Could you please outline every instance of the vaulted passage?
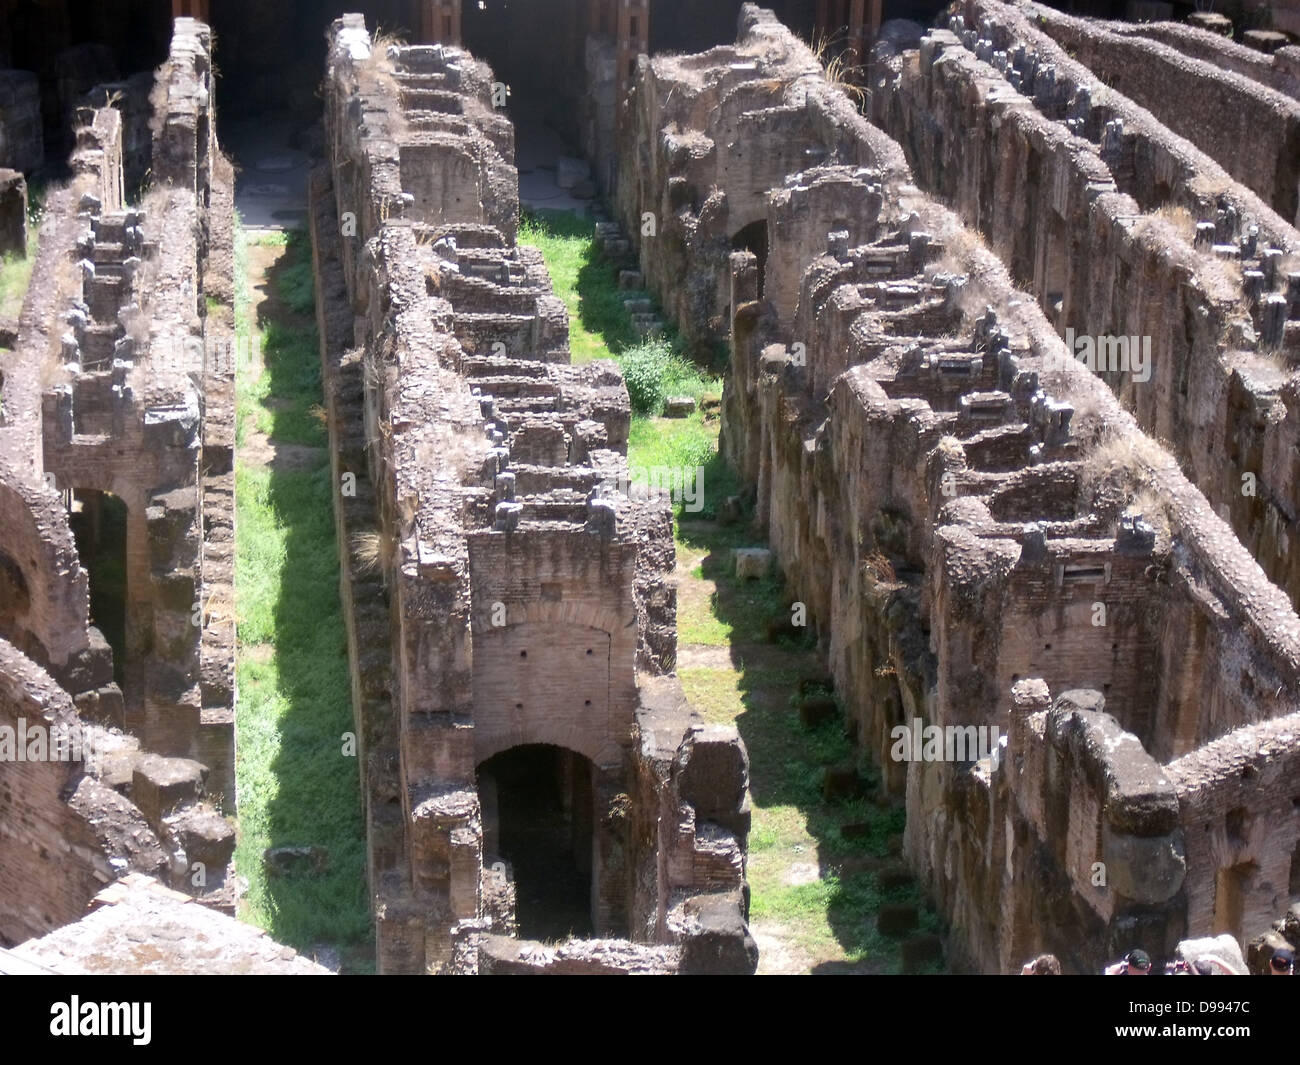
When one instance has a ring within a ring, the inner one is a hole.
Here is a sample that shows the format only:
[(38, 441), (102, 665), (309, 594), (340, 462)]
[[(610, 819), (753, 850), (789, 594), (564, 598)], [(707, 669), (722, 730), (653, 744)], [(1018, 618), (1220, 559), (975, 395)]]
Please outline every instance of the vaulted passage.
[(127, 508), (124, 502), (110, 493), (94, 490), (79, 490), (75, 493), (70, 521), (81, 561), (89, 576), (90, 620), (101, 632), (113, 650), (115, 680), (120, 687), (124, 681), (123, 671), (126, 660), (126, 621), (127, 579), (126, 558)]
[(483, 807), (485, 865), (500, 861), (509, 863), (517, 891), (517, 915), (520, 937), (553, 941), (569, 935), (592, 935), (593, 799), (591, 762), (582, 755), (551, 745), (524, 745), (507, 750), (485, 761), (478, 770), (479, 791)]

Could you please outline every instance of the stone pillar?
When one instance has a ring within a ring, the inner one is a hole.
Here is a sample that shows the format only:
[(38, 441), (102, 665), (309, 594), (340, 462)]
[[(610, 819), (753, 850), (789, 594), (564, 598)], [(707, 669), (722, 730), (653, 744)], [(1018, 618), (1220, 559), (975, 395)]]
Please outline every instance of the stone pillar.
[(635, 72), (636, 56), (648, 50), (649, 24), (650, 12), (647, 0), (618, 0), (617, 23), (617, 72), (620, 98), (626, 96)]
[(420, 34), (422, 42), (452, 45), (460, 45), (462, 41), (462, 15), (461, 0), (420, 0)]
[(868, 55), (870, 46), (878, 36), (883, 17), (883, 0), (868, 0), (866, 26), (866, 38), (863, 52), (860, 58), (860, 62), (865, 63)]
[(172, 0), (172, 18), (190, 17), (206, 23), (210, 23), (210, 0)]
[(27, 212), (28, 204), (26, 183), (23, 175), (17, 171), (0, 169), (0, 255), (14, 252), (25, 257), (27, 248)]
[(614, 0), (589, 0), (588, 19), (588, 33), (599, 35), (613, 35), (615, 28), (612, 7)]
[(864, 27), (866, 0), (850, 0), (850, 8), (848, 26), (848, 48), (852, 53), (851, 63), (860, 64), (864, 62), (866, 53), (866, 43), (864, 31)]
[(626, 776), (623, 766), (592, 766), (592, 796), (594, 829), (592, 843), (592, 920), (596, 937), (619, 937), (628, 935), (627, 905), (627, 855), (629, 826), (626, 805)]

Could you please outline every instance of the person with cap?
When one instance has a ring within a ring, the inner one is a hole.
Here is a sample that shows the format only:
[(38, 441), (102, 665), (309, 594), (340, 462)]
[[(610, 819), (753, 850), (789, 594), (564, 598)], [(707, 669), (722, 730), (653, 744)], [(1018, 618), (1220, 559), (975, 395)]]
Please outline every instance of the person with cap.
[(1284, 948), (1274, 951), (1270, 959), (1269, 966), (1269, 975), (1294, 975), (1294, 954), (1292, 950)]
[(1152, 963), (1149, 955), (1141, 949), (1133, 949), (1122, 960), (1104, 969), (1104, 975), (1150, 975), (1152, 970)]

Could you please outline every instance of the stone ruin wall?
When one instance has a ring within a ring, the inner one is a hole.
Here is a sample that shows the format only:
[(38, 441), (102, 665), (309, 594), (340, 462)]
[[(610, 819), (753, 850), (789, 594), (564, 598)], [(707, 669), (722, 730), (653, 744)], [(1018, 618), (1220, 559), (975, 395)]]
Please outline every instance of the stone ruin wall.
[[(312, 217), (327, 404), (338, 484), (337, 517), (367, 821), (369, 879), (376, 910), (380, 972), (752, 971), (756, 957), (745, 927), (744, 854), (748, 829), (747, 756), (735, 729), (704, 726), (671, 676), (676, 644), (671, 518), (665, 501), (633, 500), (609, 487), (625, 480), (630, 401), (615, 363), (569, 364), (567, 311), (553, 293), (539, 252), (515, 245), (519, 196), (512, 128), (491, 106), (491, 73), (460, 49), (405, 45), (377, 55), (360, 16), (346, 16), (332, 28), (325, 112), (329, 161), (312, 179)], [(513, 883), (496, 872), (494, 785), (477, 768), (497, 752), (526, 743), (550, 743), (591, 763), (594, 942), (574, 941), (559, 951), (514, 940)]]
[[(207, 796), (234, 810), (233, 737), (233, 354), (229, 349), (233, 292), (233, 173), (217, 148), (211, 125), (209, 31), (189, 19), (178, 21), (170, 59), (158, 73), (159, 137), (153, 191), (139, 208), (124, 201), (122, 117), (112, 108), (81, 111), (69, 186), (53, 191), (14, 348), (2, 361), (0, 440), (0, 723), (17, 729), (22, 721), (81, 730), (97, 756), (90, 762), (4, 762), (0, 799), (0, 939), (8, 945), (77, 919), (103, 885), (130, 870), (154, 876), (233, 913), (229, 868), (235, 830)], [(126, 691), (116, 684), (112, 649), (89, 620), (89, 582), (72, 534), (63, 493), (88, 489), (111, 492), (128, 505)], [(198, 603), (206, 607), (202, 627), (192, 621)], [(34, 900), (31, 884), (49, 888)]]
[[(1150, 37), (1122, 32), (1124, 24), (1091, 21), (1061, 13), (1045, 5), (1019, 0), (1009, 6), (1036, 30), (1053, 41), (1105, 86), (1150, 112), (1159, 123), (1212, 158), (1238, 182), (1252, 190), (1282, 218), (1293, 225), (1300, 221), (1300, 102), (1280, 77), (1277, 89), (1263, 82), (1270, 76), (1260, 69), (1255, 77), (1226, 68), (1219, 60), (1234, 55), (1228, 40), (1213, 59), (1196, 58)], [(1286, 69), (1262, 54), (1247, 48), (1276, 77)], [(968, 9), (972, 17), (980, 17), (978, 2)]]
[[(724, 401), (724, 451), (757, 492), (757, 517), (822, 638), (850, 730), (881, 766), (885, 788), (906, 800), (908, 858), (952, 924), (955, 963), (998, 972), (1041, 950), (1055, 950), (1071, 968), (1087, 972), (1138, 938), (1170, 951), (1180, 937), (1219, 931), (1216, 896), (1240, 936), (1262, 931), (1285, 904), (1299, 829), (1288, 807), (1300, 625), (1289, 602), (1169, 457), (1141, 431), (1100, 379), (1069, 358), (1050, 323), (960, 220), (916, 189), (898, 147), (814, 77), (809, 53), (762, 11), (746, 6), (737, 47), (643, 62), (624, 134), (620, 204), (629, 230), (645, 211), (662, 211), (658, 236), (639, 241), (643, 271), (663, 286), (690, 254), (694, 275), (689, 294), (666, 290), (666, 305), (701, 294), (731, 312), (732, 372)], [(997, 725), (1008, 741), (999, 761), (899, 763), (890, 758), (891, 727), (917, 719), (936, 725)], [(793, 147), (815, 165), (795, 168), (765, 195), (766, 271), (752, 252), (727, 250), (728, 237), (753, 220), (731, 208), (755, 199), (743, 181), (736, 196), (716, 162), (742, 147), (757, 160)], [(1116, 453), (1145, 490), (1128, 513)], [(755, 137), (783, 103), (794, 128)], [(1106, 863), (1108, 887), (1092, 887), (1092, 863)], [(1106, 606), (1106, 625), (1092, 624), (1094, 604)], [(714, 256), (695, 258), (702, 238)]]
[[(982, 0), (954, 15), (956, 29), (928, 32), (918, 52), (879, 56), (872, 67), (872, 117), (905, 146), (920, 186), (952, 203), (968, 224), (980, 230), (1017, 279), (1033, 292), (1059, 333), (1151, 337), (1150, 382), (1119, 371), (1102, 374), (1147, 432), (1169, 442), (1188, 475), (1227, 519), (1267, 572), (1295, 601), (1300, 592), (1300, 564), (1290, 550), (1300, 506), (1296, 461), (1297, 400), (1288, 365), (1300, 347), (1300, 235), (1251, 191), (1238, 184), (1213, 161), (1076, 62), (1011, 6)], [(1243, 491), (1246, 474), (1254, 479), (1254, 494)]]
[(1106, 22), (1104, 27), (1108, 33), (1154, 41), (1166, 45), (1191, 58), (1209, 63), (1224, 70), (1242, 75), (1281, 92), (1293, 95), (1300, 90), (1300, 46), (1288, 45), (1267, 54), (1214, 32), (1186, 23), (1164, 22), (1124, 23)]

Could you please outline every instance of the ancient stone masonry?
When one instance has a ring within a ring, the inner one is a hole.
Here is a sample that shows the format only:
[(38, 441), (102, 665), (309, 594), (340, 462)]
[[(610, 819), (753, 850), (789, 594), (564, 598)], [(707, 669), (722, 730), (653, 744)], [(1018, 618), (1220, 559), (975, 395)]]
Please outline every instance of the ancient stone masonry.
[(262, 930), (203, 906), (186, 896), (138, 874), (129, 874), (96, 895), (91, 914), (81, 921), (25, 943), (13, 951), (0, 950), (0, 973), (80, 975), (130, 972), (143, 975), (328, 975), (330, 971), (268, 938)]
[[(1286, 222), (1300, 222), (1300, 101), (1293, 85), (1287, 86), (1285, 55), (1281, 64), (1221, 38), (1215, 57), (1231, 58), (1235, 48), (1263, 61), (1255, 77), (1226, 68), (1209, 58), (1196, 59), (1165, 43), (1124, 31), (1123, 24), (1098, 23), (1065, 15), (1045, 5), (1025, 2), (1012, 5), (1034, 27), (1056, 42), (1102, 83), (1151, 113), (1155, 119), (1217, 161), (1234, 179), (1253, 191)], [(994, 40), (995, 49), (1026, 43), (1008, 37)], [(1278, 81), (1276, 88), (1260, 82)]]
[[(676, 642), (671, 523), (667, 503), (627, 492), (628, 397), (615, 364), (569, 365), (567, 315), (537, 251), (517, 246), (518, 187), (512, 126), (492, 105), (492, 73), (460, 49), (441, 46), (374, 47), (360, 15), (333, 24), (325, 98), (329, 164), (312, 177), (313, 240), (343, 575), (381, 972), (610, 971), (752, 971), (757, 956), (746, 928), (747, 755), (735, 729), (706, 726), (686, 703), (672, 671)], [(552, 749), (569, 797), (574, 851), (590, 887), (590, 926), (599, 939), (515, 949), (484, 933), (515, 931), (515, 872), (499, 851), (512, 784), (500, 758), (539, 745)]]
[[(789, 32), (774, 19), (749, 22), (746, 48), (720, 48), (700, 56), (662, 57), (643, 63), (635, 90), (625, 104), (619, 142), (618, 211), (629, 233), (642, 235), (642, 263), (646, 282), (689, 340), (700, 343), (727, 333), (729, 284), (728, 256), (736, 248), (750, 248), (776, 273), (790, 266), (771, 259), (764, 246), (767, 193), (787, 176), (832, 157), (856, 164), (868, 162), (859, 143), (843, 136), (854, 112), (853, 103), (824, 78), (821, 66), (809, 51), (788, 48)], [(881, 165), (905, 169), (902, 151), (891, 145), (893, 155)]]
[(28, 241), (28, 196), (26, 183), (22, 174), (12, 170), (0, 170), (0, 255), (15, 253), (25, 255)]
[(233, 612), (230, 596), (233, 537), (233, 373), (228, 326), (208, 310), (231, 301), (232, 170), (217, 149), (211, 123), (209, 36), (206, 27), (187, 19), (177, 22), (171, 57), (160, 71), (153, 189), (139, 207), (124, 202), (122, 116), (113, 108), (81, 111), (69, 186), (51, 192), (31, 284), (13, 347), (0, 361), (0, 728), (76, 732), (95, 756), (76, 760), (28, 759), (10, 749), (0, 761), (0, 941), (10, 944), (76, 919), (103, 884), (131, 869), (156, 876), (218, 907), (234, 910), (228, 871), (235, 831), (207, 795), (233, 813)]
[[(818, 73), (809, 51), (767, 12), (746, 4), (736, 47), (642, 62), (623, 139), (620, 206), (629, 231), (645, 211), (659, 213), (658, 233), (639, 240), (643, 270), (679, 314), (728, 312), (732, 362), (724, 403), (723, 450), (757, 492), (757, 519), (820, 635), (851, 731), (880, 764), (885, 788), (907, 802), (906, 856), (952, 925), (951, 959), (959, 966), (1006, 973), (1040, 950), (1054, 950), (1071, 971), (1092, 971), (1136, 941), (1168, 954), (1181, 937), (1227, 931), (1244, 938), (1267, 929), (1295, 882), (1300, 825), (1294, 816), (1300, 617), (1209, 503), (1092, 372), (1066, 351), (1051, 322), (963, 220), (919, 191), (897, 146)], [(974, 144), (970, 109), (984, 97), (955, 95), (965, 111), (935, 105), (934, 131)], [(1037, 186), (1065, 196), (1078, 139), (1059, 133), (1060, 170), (1041, 169)], [(980, 184), (973, 166), (965, 176), (990, 211), (1026, 203), (1024, 189)], [(788, 166), (760, 190), (753, 170), (718, 165), (742, 150), (761, 167), (780, 154)], [(947, 742), (926, 751), (919, 736), (900, 743), (918, 725), (940, 727)], [(901, 64), (919, 78), (934, 67), (933, 33), (919, 62)], [(1280, 240), (1286, 227), (1260, 204), (1252, 216)], [(761, 238), (733, 251), (727, 236), (752, 225)], [(1214, 262), (1187, 245), (1189, 266)], [(1218, 240), (1237, 239), (1238, 214)], [(1087, 234), (1087, 214), (1069, 232)]]
[[(1195, 25), (1190, 20), (1186, 23), (1173, 22), (1101, 23), (1105, 33), (1117, 35), (1139, 42), (1145, 40), (1157, 42), (1190, 58), (1251, 79), (1280, 92), (1295, 96), (1300, 87), (1300, 46), (1290, 44), (1268, 52), (1234, 42), (1231, 38)], [(1062, 16), (1057, 11), (1035, 10), (1049, 21), (1042, 26), (1048, 33)], [(1161, 56), (1165, 62), (1172, 61), (1166, 52), (1153, 50), (1140, 53), (1143, 58), (1152, 55)]]
[[(1077, 62), (1011, 5), (977, 0), (954, 10), (950, 28), (930, 31), (917, 52), (879, 53), (872, 69), (871, 111), (877, 122), (904, 144), (920, 185), (953, 204), (968, 224), (979, 227), (1015, 278), (1023, 279), (1060, 333), (1102, 345), (1099, 370), (1146, 431), (1170, 442), (1183, 468), (1294, 602), (1300, 597), (1300, 556), (1291, 550), (1300, 509), (1297, 397), (1291, 369), (1300, 347), (1300, 233), (1209, 158)], [(1121, 336), (1135, 346), (1150, 342), (1140, 371), (1113, 358)], [(1208, 107), (1213, 80), (1179, 94), (1185, 108)], [(1284, 158), (1295, 160), (1295, 150), (1275, 145)]]

